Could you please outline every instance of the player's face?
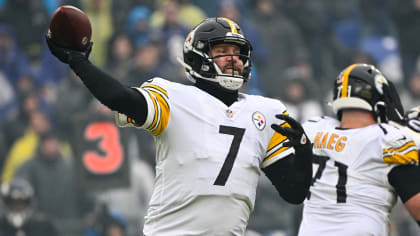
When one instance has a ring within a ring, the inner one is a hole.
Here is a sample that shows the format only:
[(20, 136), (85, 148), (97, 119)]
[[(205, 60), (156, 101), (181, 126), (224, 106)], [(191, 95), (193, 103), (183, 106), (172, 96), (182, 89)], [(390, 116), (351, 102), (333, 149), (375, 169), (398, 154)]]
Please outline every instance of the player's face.
[[(238, 55), (240, 54), (240, 48), (236, 45), (224, 43), (220, 44), (214, 45), (210, 52), (211, 57), (216, 57), (214, 60), (217, 65), (221, 70), (223, 73), (228, 74), (241, 75), (243, 70), (243, 63), (240, 59)], [(230, 56), (232, 55), (236, 55), (237, 56)]]

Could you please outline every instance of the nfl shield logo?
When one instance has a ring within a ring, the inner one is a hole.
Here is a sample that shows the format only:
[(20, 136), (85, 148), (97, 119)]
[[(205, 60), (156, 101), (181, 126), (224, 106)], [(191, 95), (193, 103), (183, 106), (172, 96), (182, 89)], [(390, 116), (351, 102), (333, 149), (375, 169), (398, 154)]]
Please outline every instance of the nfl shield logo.
[(232, 118), (233, 114), (232, 110), (228, 109), (227, 111), (226, 109), (226, 115), (228, 118)]
[(261, 113), (257, 111), (258, 112), (254, 112), (252, 116), (252, 120), (257, 129), (262, 130), (265, 128), (266, 122), (265, 118)]

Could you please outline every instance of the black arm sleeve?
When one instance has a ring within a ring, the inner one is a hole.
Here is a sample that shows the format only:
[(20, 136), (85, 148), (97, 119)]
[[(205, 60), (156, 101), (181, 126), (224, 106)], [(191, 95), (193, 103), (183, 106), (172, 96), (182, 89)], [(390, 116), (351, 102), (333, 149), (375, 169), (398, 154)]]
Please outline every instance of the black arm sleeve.
[(308, 193), (312, 177), (312, 154), (309, 156), (297, 156), (292, 154), (278, 161), (263, 169), (262, 170), (270, 180), (277, 190), (282, 198), (283, 198), (288, 202), (294, 204), (299, 204), (303, 202)]
[(141, 93), (134, 89), (123, 86), (122, 84), (95, 66), (83, 56), (74, 56), (69, 62), (70, 66), (73, 70), (81, 79), (89, 90), (100, 102), (108, 107), (112, 110), (117, 111), (126, 115), (135, 120), (137, 124), (143, 124), (147, 115), (147, 104), (145, 98)]
[(418, 166), (410, 165), (401, 165), (393, 168), (388, 174), (388, 179), (389, 183), (393, 186), (403, 202), (405, 202), (415, 195), (420, 192), (420, 170)]

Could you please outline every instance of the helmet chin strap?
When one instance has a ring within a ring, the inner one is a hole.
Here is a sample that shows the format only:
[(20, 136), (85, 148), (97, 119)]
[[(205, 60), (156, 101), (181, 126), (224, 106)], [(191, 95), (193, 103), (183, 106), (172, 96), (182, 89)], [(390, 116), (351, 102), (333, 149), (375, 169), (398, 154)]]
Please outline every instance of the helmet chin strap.
[(386, 107), (384, 102), (381, 101), (376, 103), (373, 110), (374, 110), (374, 114), (376, 114), (376, 118), (378, 123), (384, 123), (388, 121), (386, 114)]
[(244, 79), (242, 78), (240, 78), (234, 75), (234, 64), (232, 59), (232, 74), (227, 74), (222, 72), (222, 71), (217, 64), (213, 61), (213, 64), (215, 68), (217, 74), (215, 77), (215, 78), (220, 85), (224, 88), (228, 89), (229, 90), (237, 90), (241, 88), (243, 84)]
[(220, 75), (216, 76), (216, 78), (217, 82), (223, 87), (229, 90), (237, 90), (241, 88), (243, 84), (243, 79), (233, 77), (229, 76)]

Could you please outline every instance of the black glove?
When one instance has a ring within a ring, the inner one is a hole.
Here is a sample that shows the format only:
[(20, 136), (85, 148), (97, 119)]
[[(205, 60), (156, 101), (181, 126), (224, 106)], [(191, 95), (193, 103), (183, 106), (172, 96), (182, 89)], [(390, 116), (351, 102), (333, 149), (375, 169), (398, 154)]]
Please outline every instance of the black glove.
[(85, 57), (87, 60), (91, 52), (93, 43), (91, 41), (85, 51), (79, 51), (66, 48), (62, 47), (58, 45), (52, 40), (47, 36), (45, 36), (46, 41), (49, 49), (54, 56), (58, 58), (61, 62), (68, 64), (69, 64), (72, 59), (79, 57)]
[(296, 154), (299, 153), (312, 155), (312, 145), (306, 135), (301, 125), (295, 120), (291, 116), (281, 114), (277, 114), (275, 117), (282, 120), (286, 121), (291, 127), (282, 127), (276, 124), (272, 124), (271, 127), (273, 129), (277, 132), (287, 137), (290, 140), (284, 143), (283, 142), (283, 146), (288, 147), (293, 146), (296, 152)]

